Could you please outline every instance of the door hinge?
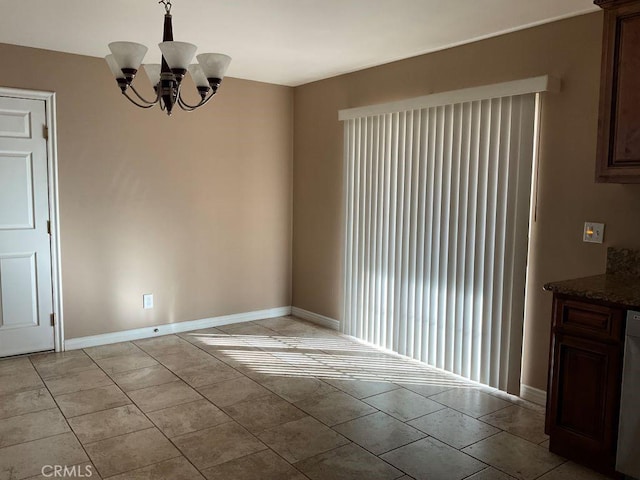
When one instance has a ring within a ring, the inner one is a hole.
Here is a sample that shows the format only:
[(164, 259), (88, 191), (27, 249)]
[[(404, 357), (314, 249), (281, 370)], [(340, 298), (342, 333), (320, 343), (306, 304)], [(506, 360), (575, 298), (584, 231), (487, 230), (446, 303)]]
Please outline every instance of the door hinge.
[(49, 130), (47, 125), (44, 125), (43, 128), (43, 136), (45, 140), (48, 140), (49, 138)]
[(48, 220), (47, 223), (47, 232), (50, 236), (52, 232), (51, 227), (51, 221)]
[(51, 313), (50, 316), (51, 325), (52, 327), (55, 326), (55, 313)]

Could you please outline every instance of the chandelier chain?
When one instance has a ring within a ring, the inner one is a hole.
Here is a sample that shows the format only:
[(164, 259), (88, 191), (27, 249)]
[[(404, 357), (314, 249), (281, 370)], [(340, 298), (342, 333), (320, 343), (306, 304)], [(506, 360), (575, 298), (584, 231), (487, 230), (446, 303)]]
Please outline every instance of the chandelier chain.
[(157, 3), (162, 4), (165, 6), (165, 10), (167, 14), (169, 14), (171, 10), (172, 4), (171, 0), (161, 0)]

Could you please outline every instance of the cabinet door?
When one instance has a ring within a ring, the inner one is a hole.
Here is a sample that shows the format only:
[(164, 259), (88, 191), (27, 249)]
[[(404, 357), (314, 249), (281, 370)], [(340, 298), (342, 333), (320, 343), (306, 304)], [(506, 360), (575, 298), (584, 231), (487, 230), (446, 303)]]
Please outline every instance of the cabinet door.
[(640, 1), (628, 1), (597, 1), (605, 10), (600, 109), (597, 161), (597, 180), (605, 182), (632, 183), (640, 183), (640, 90), (638, 86), (640, 82)]
[(550, 385), (550, 397), (547, 426), (549, 430), (551, 451), (604, 472), (610, 473), (614, 471), (618, 419), (621, 361), (621, 348), (618, 346), (558, 333), (553, 338), (552, 373)]

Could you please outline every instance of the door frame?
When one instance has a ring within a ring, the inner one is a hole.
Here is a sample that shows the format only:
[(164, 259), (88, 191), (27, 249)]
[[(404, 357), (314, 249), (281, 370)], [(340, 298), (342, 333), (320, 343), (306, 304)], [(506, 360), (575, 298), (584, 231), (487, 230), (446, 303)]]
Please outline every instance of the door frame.
[(54, 331), (54, 347), (56, 352), (64, 352), (64, 327), (62, 285), (59, 208), (58, 164), (57, 149), (56, 106), (56, 94), (52, 92), (21, 89), (5, 87), (0, 87), (0, 97), (5, 97), (35, 100), (41, 100), (45, 102), (45, 111), (48, 130), (47, 149), (47, 158), (49, 213), (51, 228), (50, 243), (51, 263), (53, 312), (55, 316)]

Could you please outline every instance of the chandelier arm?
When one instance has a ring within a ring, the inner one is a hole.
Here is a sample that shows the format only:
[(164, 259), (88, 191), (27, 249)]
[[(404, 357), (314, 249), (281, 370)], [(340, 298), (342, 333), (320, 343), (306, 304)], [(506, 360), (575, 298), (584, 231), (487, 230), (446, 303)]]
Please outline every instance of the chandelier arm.
[(195, 108), (186, 107), (182, 102), (177, 102), (178, 106), (184, 111), (188, 112), (192, 112), (196, 110), (197, 107)]
[(208, 97), (202, 100), (196, 105), (191, 105), (186, 102), (182, 99), (181, 94), (178, 97), (178, 103), (181, 108), (186, 111), (193, 111), (209, 102), (211, 98), (215, 95), (215, 92), (211, 92)]
[(140, 101), (148, 105), (154, 105), (158, 102), (159, 98), (159, 94), (156, 94), (156, 98), (152, 101), (147, 100), (139, 94), (133, 85), (129, 85), (129, 87), (135, 94)]
[(188, 111), (193, 111), (203, 104), (203, 102), (202, 101), (195, 105), (191, 105), (187, 103), (182, 99), (181, 95), (178, 95), (177, 102), (178, 104), (183, 110)]
[(148, 105), (141, 104), (137, 102), (133, 99), (124, 91), (123, 90), (123, 95), (132, 103), (137, 106), (141, 108), (146, 109), (152, 108), (156, 104), (146, 104)]

